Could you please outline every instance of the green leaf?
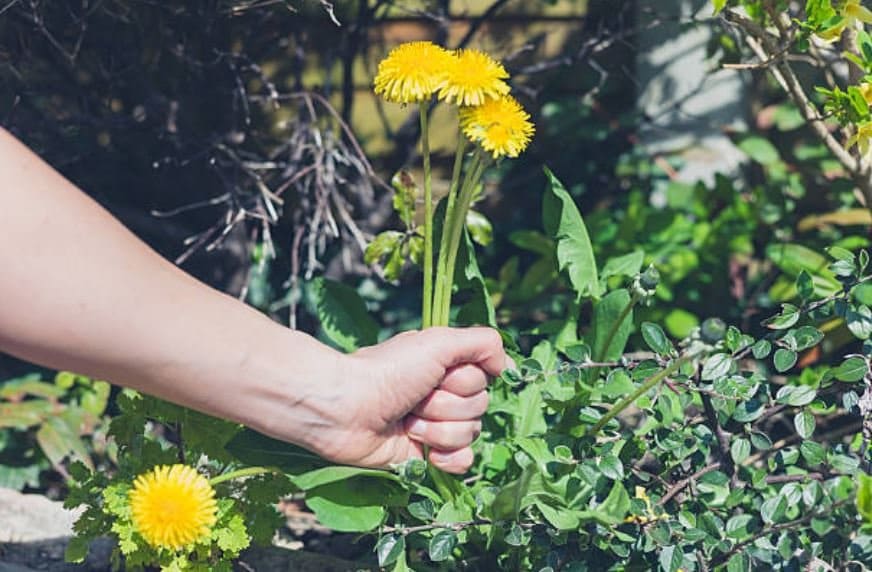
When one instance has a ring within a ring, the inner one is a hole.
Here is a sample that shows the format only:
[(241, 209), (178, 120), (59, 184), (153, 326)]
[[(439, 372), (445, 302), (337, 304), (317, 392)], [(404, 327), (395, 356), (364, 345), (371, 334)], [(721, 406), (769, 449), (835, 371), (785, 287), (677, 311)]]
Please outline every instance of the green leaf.
[(796, 284), (797, 291), (800, 297), (804, 300), (810, 300), (814, 295), (814, 286), (812, 276), (807, 270), (803, 269), (797, 277)]
[(743, 462), (750, 455), (751, 447), (749, 440), (742, 438), (737, 438), (732, 442), (730, 450), (732, 459), (733, 459), (734, 463), (739, 464)]
[(854, 356), (849, 358), (844, 361), (834, 370), (833, 374), (839, 381), (852, 383), (860, 381), (866, 376), (868, 369), (866, 360), (861, 357)]
[(290, 475), (298, 475), (328, 466), (328, 462), (315, 454), (298, 446), (274, 439), (250, 429), (245, 429), (230, 440), (225, 448), (231, 455), (243, 463), (252, 466), (263, 466), (274, 467)]
[(741, 540), (750, 536), (755, 529), (755, 520), (753, 516), (749, 514), (740, 514), (730, 518), (726, 524), (726, 535), (737, 540)]
[(66, 547), (64, 558), (66, 562), (72, 563), (81, 564), (88, 555), (90, 543), (88, 538), (73, 536), (69, 541)]
[(364, 262), (370, 266), (390, 254), (399, 247), (404, 234), (397, 231), (386, 231), (379, 234), (367, 245), (364, 256)]
[(644, 258), (644, 254), (641, 250), (637, 250), (628, 254), (608, 259), (601, 273), (601, 280), (614, 276), (622, 276), (633, 277), (640, 273)]
[(792, 368), (795, 364), (797, 360), (797, 353), (791, 350), (780, 348), (775, 352), (773, 360), (776, 370), (782, 373)]
[(313, 510), (321, 523), (331, 529), (344, 532), (367, 532), (373, 530), (381, 524), (387, 512), (385, 507), (406, 505), (408, 500), (408, 492), (403, 490), (398, 484), (379, 478), (360, 477), (346, 480), (331, 482), (306, 491), (306, 505)]
[(681, 567), (683, 563), (683, 553), (681, 549), (673, 545), (662, 547), (658, 560), (660, 565), (660, 570), (663, 572), (677, 572)]
[(453, 530), (443, 529), (436, 532), (430, 540), (428, 550), (430, 559), (436, 562), (440, 562), (446, 560), (450, 557), (453, 550), (457, 544), (457, 534)]
[(391, 182), (395, 192), (392, 201), (394, 209), (403, 223), (408, 227), (412, 227), (414, 218), (417, 197), (421, 194), (414, 179), (409, 171), (402, 169), (393, 176)]
[(483, 246), (487, 246), (492, 242), (493, 234), (493, 230), (491, 222), (482, 214), (473, 210), (468, 210), (466, 220), (466, 228), (474, 242)]
[(343, 284), (324, 278), (317, 278), (312, 283), (312, 292), (321, 325), (327, 337), (343, 350), (350, 353), (362, 347), (377, 344), (378, 326), (368, 312), (365, 304), (355, 290)]
[(549, 169), (544, 168), (549, 184), (543, 197), (543, 222), (546, 233), (556, 241), (558, 266), (560, 271), (565, 271), (570, 283), (578, 298), (589, 296), (597, 297), (600, 293), (597, 267), (587, 229), (579, 211), (572, 198), (561, 183)]
[(872, 283), (865, 282), (855, 286), (852, 290), (852, 295), (855, 301), (866, 306), (872, 306)]
[(714, 15), (716, 15), (722, 11), (726, 5), (727, 0), (712, 0), (713, 5)]
[(597, 302), (594, 307), (592, 326), (592, 341), (588, 342), (592, 348), (595, 359), (609, 361), (619, 359), (623, 352), (632, 330), (633, 322), (633, 310), (630, 311), (615, 331), (608, 348), (604, 348), (607, 337), (623, 311), (631, 301), (631, 297), (627, 289), (620, 289), (609, 293)]
[(802, 326), (802, 327), (791, 330), (781, 339), (789, 345), (790, 349), (797, 351), (802, 351), (818, 344), (824, 337), (823, 333), (813, 326)]
[(794, 425), (800, 437), (807, 439), (811, 437), (815, 429), (815, 420), (814, 415), (804, 409), (794, 416)]
[(872, 523), (872, 477), (863, 473), (858, 473), (858, 483), (856, 500), (858, 512), (867, 523)]
[(237, 554), (248, 547), (250, 542), (242, 515), (234, 513), (224, 525), (216, 528), (213, 532), (213, 538), (221, 550), (226, 553)]
[(712, 381), (728, 374), (732, 366), (733, 362), (732, 358), (728, 355), (723, 353), (719, 353), (711, 356), (707, 359), (703, 366), (701, 377), (702, 381)]
[(391, 482), (400, 483), (399, 477), (393, 473), (385, 470), (370, 469), (348, 466), (329, 466), (300, 475), (292, 476), (291, 479), (295, 485), (304, 491), (327, 484), (362, 477), (377, 479), (384, 479)]
[(619, 481), (624, 478), (624, 470), (622, 462), (617, 456), (611, 455), (606, 455), (601, 458), (598, 466), (604, 476), (612, 480)]
[(460, 245), (456, 262), (455, 283), (458, 289), (470, 292), (469, 300), (460, 308), (457, 317), (457, 323), (464, 325), (487, 325), (496, 328), (496, 319), (495, 310), (484, 278), (477, 263), (474, 246), (468, 232), (464, 231), (463, 244)]
[(800, 453), (809, 466), (815, 466), (823, 463), (826, 458), (826, 449), (820, 444), (813, 441), (803, 441), (800, 446)]
[(92, 470), (95, 468), (84, 444), (78, 434), (78, 427), (74, 427), (71, 419), (64, 416), (47, 418), (37, 431), (36, 438), (43, 452), (54, 465), (59, 465), (68, 455), (83, 462)]
[(767, 139), (763, 137), (752, 135), (745, 138), (738, 143), (738, 148), (742, 150), (748, 157), (757, 162), (767, 166), (770, 166), (781, 162), (779, 154), (774, 145)]
[(668, 338), (659, 325), (649, 322), (643, 322), (641, 325), (641, 331), (643, 338), (646, 343), (655, 353), (663, 355), (667, 354), (673, 350), (672, 345)]
[(387, 534), (380, 538), (375, 547), (375, 551), (377, 555), (379, 566), (384, 567), (394, 563), (399, 557), (405, 553), (405, 536), (398, 534)]
[(629, 495), (621, 482), (615, 481), (606, 499), (597, 507), (596, 511), (606, 516), (612, 522), (616, 524), (622, 522), (629, 510), (631, 505), (631, 501)]
[(531, 464), (523, 468), (520, 478), (509, 483), (502, 487), (495, 497), (489, 510), (492, 520), (516, 520), (520, 513), (522, 499), (529, 492), (531, 480), (536, 471), (535, 465)]
[(760, 510), (760, 515), (765, 524), (772, 524), (781, 520), (786, 512), (788, 504), (786, 498), (780, 494), (768, 499), (762, 503)]
[(865, 340), (872, 336), (872, 310), (865, 306), (854, 306), (849, 309), (845, 317), (847, 326), (850, 332), (858, 339)]
[(608, 398), (612, 398), (625, 396), (636, 388), (630, 377), (624, 369), (617, 369), (609, 372), (608, 376), (601, 390), (603, 395)]
[(776, 330), (782, 330), (790, 328), (797, 323), (801, 315), (798, 308), (796, 306), (789, 304), (783, 304), (781, 313), (769, 319), (764, 322), (768, 328)]
[(779, 403), (797, 407), (806, 405), (815, 399), (816, 395), (816, 389), (808, 386), (786, 385), (779, 390), (776, 395), (776, 401)]
[(771, 351), (772, 347), (771, 343), (768, 340), (762, 339), (756, 342), (752, 348), (752, 353), (756, 359), (763, 359), (768, 356)]

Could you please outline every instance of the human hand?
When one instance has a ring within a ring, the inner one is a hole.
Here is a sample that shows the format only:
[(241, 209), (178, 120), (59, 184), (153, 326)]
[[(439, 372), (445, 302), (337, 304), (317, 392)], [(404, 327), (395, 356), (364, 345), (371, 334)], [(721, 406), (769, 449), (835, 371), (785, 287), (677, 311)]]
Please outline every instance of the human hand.
[(384, 467), (413, 458), (423, 458), (423, 445), (430, 445), (429, 462), (446, 472), (463, 473), (472, 465), (473, 455), (470, 445), (481, 431), (480, 417), (488, 407), (487, 383), (489, 376), (498, 376), (510, 363), (497, 332), (487, 328), (456, 329), (435, 327), (422, 331), (405, 332), (387, 341), (346, 356), (346, 373), (337, 391), (329, 392), (340, 402), (317, 407), (326, 417), (313, 448), (324, 457), (337, 462), (361, 466)]

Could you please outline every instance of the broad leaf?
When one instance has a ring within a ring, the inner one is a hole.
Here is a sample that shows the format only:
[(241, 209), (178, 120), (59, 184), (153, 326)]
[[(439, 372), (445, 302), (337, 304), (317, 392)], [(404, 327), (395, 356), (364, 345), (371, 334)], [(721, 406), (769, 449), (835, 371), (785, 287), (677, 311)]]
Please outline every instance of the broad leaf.
[(346, 352), (352, 352), (359, 348), (377, 343), (378, 326), (368, 312), (365, 304), (355, 290), (343, 284), (324, 278), (317, 278), (312, 283), (312, 292), (322, 328), (329, 339)]
[(573, 199), (552, 172), (546, 168), (545, 173), (548, 178), (549, 184), (543, 198), (543, 221), (546, 232), (557, 244), (557, 258), (560, 271), (565, 271), (571, 285), (579, 298), (590, 296), (596, 297), (600, 294), (597, 268), (590, 239), (584, 221)]

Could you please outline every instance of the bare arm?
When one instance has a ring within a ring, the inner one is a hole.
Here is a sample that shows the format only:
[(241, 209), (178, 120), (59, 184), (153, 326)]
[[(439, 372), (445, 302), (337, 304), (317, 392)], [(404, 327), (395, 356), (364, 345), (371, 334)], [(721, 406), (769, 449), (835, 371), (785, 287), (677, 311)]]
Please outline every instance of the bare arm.
[[(477, 433), (478, 420), (486, 405), (486, 374), (495, 375), (506, 365), (499, 339), (490, 330), (432, 330), (402, 337), (351, 356), (342, 355), (302, 333), (287, 330), (238, 301), (208, 287), (161, 258), (100, 207), (7, 133), (0, 129), (0, 350), (49, 367), (67, 369), (98, 377), (245, 424), (306, 447), (340, 462), (378, 466), (420, 455), (419, 441), (436, 447), (434, 462), (447, 470), (463, 471), (472, 459), (468, 446)], [(359, 451), (340, 443), (347, 438), (362, 442)], [(403, 360), (411, 351), (416, 352), (416, 361)]]

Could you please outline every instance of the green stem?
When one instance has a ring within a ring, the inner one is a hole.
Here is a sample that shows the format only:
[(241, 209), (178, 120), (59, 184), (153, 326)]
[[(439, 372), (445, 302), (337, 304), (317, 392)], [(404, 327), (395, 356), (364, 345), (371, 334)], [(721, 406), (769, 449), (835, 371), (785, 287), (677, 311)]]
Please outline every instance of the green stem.
[(419, 111), (421, 130), (424, 177), (424, 205), (425, 209), (424, 226), (424, 254), (423, 271), (424, 275), (422, 320), (422, 327), (427, 329), (432, 323), (433, 293), (433, 206), (432, 195), (428, 116), (429, 108), (429, 101), (421, 102)]
[(697, 356), (694, 355), (686, 355), (674, 361), (667, 367), (659, 372), (648, 377), (639, 388), (616, 404), (593, 426), (589, 430), (585, 432), (585, 435), (592, 436), (596, 435), (607, 423), (636, 401), (635, 400), (646, 393), (652, 388), (677, 371), (685, 364), (689, 362)]
[(594, 362), (603, 362), (608, 353), (609, 348), (617, 333), (621, 326), (635, 306), (642, 297), (639, 293), (634, 292), (629, 302), (623, 309), (618, 317), (612, 325), (605, 339), (605, 342), (594, 357)]
[(442, 228), (436, 271), (434, 299), (433, 309), (441, 308), (444, 294), (444, 282), (446, 278), (445, 268), (447, 260), (449, 238), (450, 234), (449, 229), (456, 206), (457, 195), (466, 143), (465, 137), (461, 131), (455, 157), (452, 178), (447, 197), (447, 203)]
[(444, 267), (442, 269), (444, 277), (440, 282), (440, 306), (434, 309), (436, 324), (445, 326), (449, 323), (453, 282), (459, 245), (465, 226), (466, 216), (472, 201), (473, 193), (487, 165), (482, 154), (478, 152), (475, 156), (462, 186), (451, 218), (448, 222), (447, 232), (449, 233)]
[(274, 469), (263, 467), (247, 467), (249, 468), (240, 469), (216, 476), (209, 481), (210, 485), (214, 486), (223, 482), (243, 477), (278, 472)]

